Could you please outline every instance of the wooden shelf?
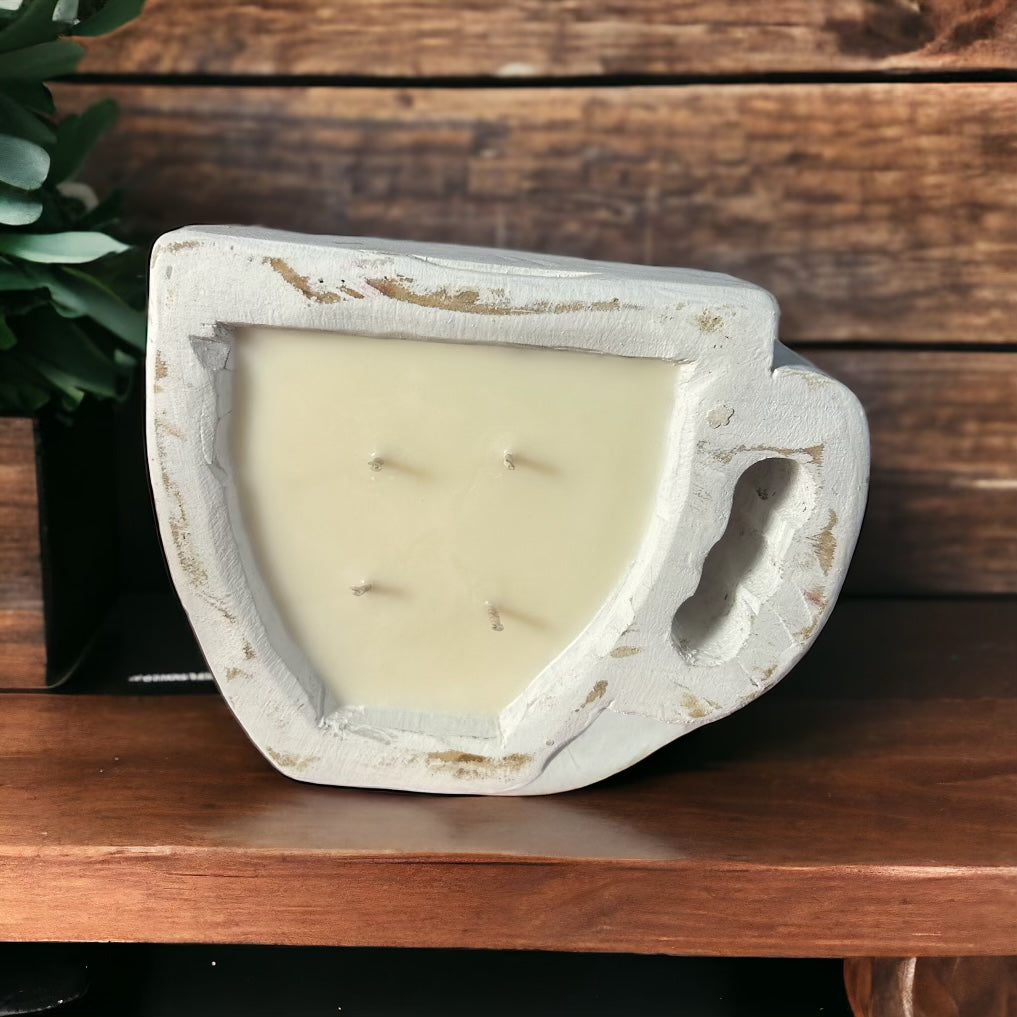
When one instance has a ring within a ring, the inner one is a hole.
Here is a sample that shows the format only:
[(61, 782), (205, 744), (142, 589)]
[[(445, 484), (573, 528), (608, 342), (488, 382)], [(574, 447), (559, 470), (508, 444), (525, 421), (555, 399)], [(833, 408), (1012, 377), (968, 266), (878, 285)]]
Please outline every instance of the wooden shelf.
[(141, 696), (16, 693), (0, 694), (0, 939), (469, 947), (775, 956), (998, 954), (1017, 952), (1017, 749), (1013, 662), (1017, 657), (1017, 601), (873, 601), (843, 603), (812, 655), (779, 688), (733, 717), (696, 732), (625, 774), (588, 790), (535, 799), (447, 798), (323, 788), (291, 782), (275, 773), (249, 744), (217, 695)]

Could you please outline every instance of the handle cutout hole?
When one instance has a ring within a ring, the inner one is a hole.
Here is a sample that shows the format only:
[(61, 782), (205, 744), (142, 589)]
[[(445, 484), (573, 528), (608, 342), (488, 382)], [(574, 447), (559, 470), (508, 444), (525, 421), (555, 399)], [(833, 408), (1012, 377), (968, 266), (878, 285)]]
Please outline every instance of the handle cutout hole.
[(814, 501), (814, 484), (797, 462), (786, 458), (769, 458), (757, 462), (743, 472), (735, 487), (729, 519), (724, 533), (707, 555), (699, 584), (694, 594), (680, 606), (673, 620), (672, 635), (675, 646), (688, 663), (701, 666), (716, 666), (735, 658), (748, 639), (761, 606), (774, 594), (781, 582), (787, 551), (799, 527), (810, 515)]

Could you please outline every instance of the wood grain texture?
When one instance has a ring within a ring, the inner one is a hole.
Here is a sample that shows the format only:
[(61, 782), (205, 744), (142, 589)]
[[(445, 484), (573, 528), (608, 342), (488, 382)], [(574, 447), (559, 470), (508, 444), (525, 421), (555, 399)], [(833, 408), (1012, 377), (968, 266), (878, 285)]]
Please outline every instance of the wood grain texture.
[(845, 963), (845, 982), (854, 1017), (1010, 1017), (1017, 1012), (1017, 956), (1004, 957), (974, 957), (850, 958)]
[(889, 84), (586, 89), (432, 89), (63, 87), (60, 100), (72, 107), (111, 92), (123, 105), (122, 119), (86, 175), (100, 187), (121, 183), (127, 190), (134, 227), (148, 234), (195, 222), (254, 223), (320, 233), (373, 235), (518, 248), (629, 262), (692, 266), (730, 272), (770, 288), (783, 302), (783, 336), (794, 343), (854, 340), (1011, 342), (1017, 339), (1017, 240), (1011, 227), (1017, 215), (1013, 170), (1017, 139), (1017, 87), (1011, 84), (913, 85)]
[(0, 417), (0, 689), (41, 687), (45, 680), (45, 661), (42, 590), (34, 435), (31, 419)]
[(730, 718), (685, 738), (633, 770), (590, 790), (536, 799), (449, 798), (329, 789), (290, 782), (271, 770), (244, 738), (218, 697), (135, 697), (3, 695), (0, 751), (0, 939), (97, 939), (525, 948), (701, 954), (815, 956), (999, 953), (1015, 948), (1012, 918), (1017, 902), (1017, 752), (1012, 735), (1017, 714), (1014, 698), (905, 699), (893, 697), (894, 644), (889, 644), (881, 665), (888, 694), (873, 701), (799, 700), (778, 690)]
[(194, 0), (149, 0), (140, 20), (111, 38), (90, 41), (87, 71), (114, 72), (294, 75), (441, 76), (740, 75), (763, 73), (922, 69), (1011, 68), (1017, 65), (1017, 11), (1005, 0), (824, 0), (787, 0), (766, 4), (735, 0), (523, 0), (509, 4), (486, 0), (329, 0), (264, 0), (256, 5), (235, 0), (211, 4)]
[(1017, 353), (990, 353), (814, 351), (809, 354), (818, 365), (848, 384), (859, 396), (870, 419), (872, 466), (869, 506), (846, 587), (852, 592), (937, 593), (1017, 593)]
[[(593, 789), (537, 799), (471, 799), (349, 791), (298, 784), (276, 775), (249, 745), (217, 697), (1, 696), (0, 701), (0, 939), (26, 938), (453, 946), (773, 955), (1008, 953), (1017, 949), (1012, 919), (1017, 902), (1017, 748), (1012, 735), (1017, 714), (1011, 675), (992, 662), (1011, 659), (1017, 602), (917, 604), (852, 603), (821, 637), (816, 649), (780, 687), (734, 716), (688, 736), (639, 766)], [(834, 626), (870, 651), (864, 659), (840, 651)], [(916, 657), (916, 643), (937, 641), (936, 651)], [(973, 657), (963, 653), (985, 641), (996, 648)], [(858, 666), (866, 668), (867, 690), (856, 687)]]

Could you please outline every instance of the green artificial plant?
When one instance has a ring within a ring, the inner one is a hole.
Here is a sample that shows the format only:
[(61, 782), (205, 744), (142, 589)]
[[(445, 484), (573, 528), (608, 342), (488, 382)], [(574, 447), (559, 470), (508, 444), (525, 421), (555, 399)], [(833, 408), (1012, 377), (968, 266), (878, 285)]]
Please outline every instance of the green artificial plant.
[(98, 203), (91, 189), (74, 179), (93, 146), (117, 116), (112, 100), (100, 101), (80, 114), (58, 117), (46, 81), (74, 72), (85, 49), (64, 36), (95, 36), (109, 32), (136, 16), (145, 0), (0, 0), (0, 414), (30, 414), (51, 402), (61, 411), (73, 411), (87, 395), (105, 398), (123, 398), (145, 345), (142, 251), (127, 246), (114, 236), (119, 204), (116, 194)]

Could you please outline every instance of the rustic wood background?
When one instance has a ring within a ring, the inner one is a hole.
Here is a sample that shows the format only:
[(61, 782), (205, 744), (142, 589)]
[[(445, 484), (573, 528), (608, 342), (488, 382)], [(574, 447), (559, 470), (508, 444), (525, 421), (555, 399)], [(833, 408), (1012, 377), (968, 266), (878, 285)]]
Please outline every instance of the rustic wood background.
[[(1017, 2), (988, 0), (149, 0), (142, 18), (111, 38), (91, 41), (82, 76), (58, 89), (67, 110), (112, 93), (122, 105), (122, 119), (85, 173), (96, 186), (125, 188), (128, 225), (140, 239), (183, 224), (214, 221), (483, 244), (730, 271), (772, 288), (782, 302), (784, 339), (857, 390), (869, 413), (874, 448), (871, 504), (845, 597), (814, 650), (775, 692), (604, 785), (570, 795), (516, 801), (384, 796), (283, 782), (253, 751), (217, 697), (5, 695), (8, 736), (0, 747), (0, 932), (9, 938), (374, 944), (740, 954), (881, 955), (847, 969), (857, 1015), (904, 1014), (893, 955), (1013, 952), (1015, 650), (1017, 567)], [(0, 543), (0, 688), (41, 676), (38, 547)], [(913, 989), (915, 1015), (930, 998), (994, 1016), (1010, 1010), (980, 989), (1014, 985), (1012, 961), (920, 962)], [(0, 425), (0, 533), (11, 518), (32, 539), (31, 431), (18, 422)]]
[(44, 677), (45, 667), (39, 532), (35, 477), (35, 454), (32, 421), (0, 418), (0, 689), (8, 686), (38, 685)]
[(60, 86), (58, 99), (68, 110), (110, 93), (122, 104), (122, 118), (85, 174), (93, 184), (126, 189), (129, 227), (141, 238), (194, 222), (259, 223), (302, 230), (463, 242), (730, 271), (772, 289), (782, 301), (784, 339), (855, 388), (869, 410), (873, 443), (873, 486), (868, 517), (847, 589), (857, 595), (1017, 594), (1017, 5), (1003, 0), (701, 0), (270, 0), (262, 3), (150, 0), (140, 20), (110, 38), (91, 41), (80, 79)]
[(478, 0), (266, 0), (253, 4), (232, 0), (148, 0), (146, 17), (115, 38), (97, 42), (91, 69), (117, 73), (404, 76), (408, 77), (749, 75), (845, 71), (868, 73), (893, 69), (944, 71), (1017, 66), (1017, 11), (1008, 0), (783, 0), (763, 4), (753, 0), (517, 0), (513, 3)]

